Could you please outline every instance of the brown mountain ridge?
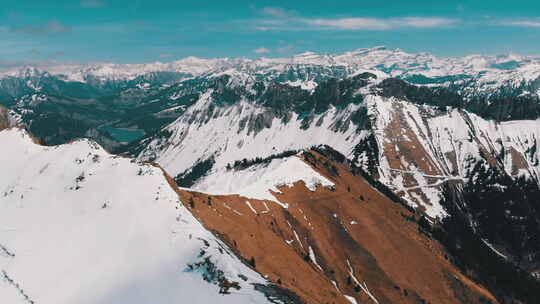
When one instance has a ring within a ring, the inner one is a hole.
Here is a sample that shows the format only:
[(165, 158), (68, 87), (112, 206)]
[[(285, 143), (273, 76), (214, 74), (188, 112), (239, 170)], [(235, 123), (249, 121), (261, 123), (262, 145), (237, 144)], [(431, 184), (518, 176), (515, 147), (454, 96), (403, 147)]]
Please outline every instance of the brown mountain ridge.
[(230, 246), (244, 261), (278, 286), (292, 292), (299, 297), (291, 298), (290, 303), (483, 303), (499, 303), (489, 291), (471, 280), (453, 265), (443, 247), (420, 229), (416, 221), (418, 215), (402, 205), (393, 201), (376, 189), (365, 178), (353, 174), (344, 166), (333, 161), (317, 151), (308, 151), (299, 156), (317, 172), (331, 180), (336, 186), (329, 188), (320, 186), (314, 191), (310, 191), (303, 182), (297, 182), (291, 187), (280, 187), (281, 193), (273, 193), (280, 202), (288, 204), (288, 209), (271, 201), (256, 200), (235, 195), (210, 195), (178, 188), (171, 179), (171, 183), (194, 216), (208, 229), (212, 231)]

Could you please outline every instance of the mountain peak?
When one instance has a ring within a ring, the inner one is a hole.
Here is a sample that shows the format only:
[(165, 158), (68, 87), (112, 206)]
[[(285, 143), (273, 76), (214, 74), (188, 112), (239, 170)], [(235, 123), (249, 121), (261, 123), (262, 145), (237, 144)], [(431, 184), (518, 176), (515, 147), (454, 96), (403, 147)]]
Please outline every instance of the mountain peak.
[(25, 78), (40, 77), (48, 75), (48, 72), (39, 68), (35, 66), (29, 65), (23, 65), (23, 66), (11, 68), (4, 73), (4, 76), (6, 76), (18, 78), (25, 79)]

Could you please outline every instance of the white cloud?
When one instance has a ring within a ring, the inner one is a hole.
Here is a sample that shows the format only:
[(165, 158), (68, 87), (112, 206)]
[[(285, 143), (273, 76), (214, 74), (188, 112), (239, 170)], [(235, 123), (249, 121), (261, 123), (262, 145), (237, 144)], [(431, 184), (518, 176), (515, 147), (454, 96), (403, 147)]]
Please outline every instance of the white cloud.
[(461, 23), (460, 19), (437, 17), (416, 17), (416, 16), (396, 18), (378, 18), (361, 16), (357, 17), (333, 18), (309, 18), (303, 17), (294, 12), (277, 7), (265, 7), (260, 11), (264, 18), (256, 20), (255, 29), (262, 31), (269, 31), (273, 30), (282, 31), (299, 31), (322, 30), (389, 30), (403, 28), (439, 28), (448, 27)]
[(402, 24), (405, 26), (409, 27), (426, 28), (445, 27), (454, 25), (460, 22), (462, 20), (449, 18), (433, 17), (406, 17), (408, 18), (396, 19), (398, 24)]
[(259, 54), (269, 53), (272, 51), (266, 48), (262, 47), (254, 50), (253, 51), (254, 53)]
[(404, 28), (438, 28), (451, 26), (460, 22), (458, 19), (453, 19), (437, 17), (417, 17), (395, 18), (366, 18), (360, 17), (358, 18), (347, 18), (325, 19), (302, 19), (303, 23), (313, 26), (317, 29), (342, 30), (386, 30)]
[(378, 19), (370, 18), (341, 18), (339, 19), (304, 19), (304, 23), (315, 26), (319, 26), (331, 29), (356, 30), (382, 30), (390, 28), (389, 24), (385, 22)]
[(540, 20), (536, 19), (537, 20), (533, 19), (534, 20), (523, 20), (507, 21), (499, 22), (498, 25), (508, 26), (521, 27), (540, 27)]

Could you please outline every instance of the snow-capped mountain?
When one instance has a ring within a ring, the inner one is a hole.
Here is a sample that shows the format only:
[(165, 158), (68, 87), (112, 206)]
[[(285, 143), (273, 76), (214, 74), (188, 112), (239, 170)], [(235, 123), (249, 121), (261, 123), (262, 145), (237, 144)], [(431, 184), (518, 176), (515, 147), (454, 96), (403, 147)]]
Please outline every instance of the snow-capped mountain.
[[(15, 112), (29, 130), (49, 144), (58, 144), (80, 137), (90, 137), (112, 151), (147, 134), (152, 134), (180, 116), (182, 112), (210, 88), (226, 89), (239, 88), (255, 96), (265, 87), (285, 85), (311, 93), (322, 83), (338, 79), (352, 78), (367, 72), (377, 76), (378, 80), (400, 78), (410, 83), (427, 87), (443, 88), (459, 96), (459, 103), (470, 111), (482, 116), (499, 120), (534, 119), (540, 116), (539, 84), (540, 66), (538, 58), (514, 55), (496, 56), (483, 56), (477, 55), (458, 58), (438, 58), (427, 53), (411, 54), (401, 51), (379, 47), (357, 50), (340, 54), (318, 54), (309, 52), (286, 58), (234, 59), (227, 58), (207, 59), (192, 57), (168, 63), (128, 64), (56, 64), (10, 68), (0, 73), (0, 103)], [(393, 95), (404, 93), (399, 91), (389, 93)]]
[[(531, 208), (536, 211), (535, 198), (539, 193), (540, 155), (537, 148), (540, 131), (540, 122), (536, 120), (521, 120), (499, 121), (470, 112), (460, 95), (436, 88), (419, 87), (391, 78), (381, 79), (369, 72), (347, 78), (320, 82), (314, 91), (306, 90), (288, 85), (270, 84), (260, 87), (255, 92), (228, 80), (220, 85), (210, 86), (173, 122), (157, 133), (137, 143), (131, 150), (142, 160), (150, 160), (159, 163), (183, 186), (210, 193), (225, 194), (238, 193), (247, 187), (257, 175), (236, 174), (237, 169), (255, 163), (266, 163), (277, 157), (319, 145), (327, 145), (337, 150), (390, 189), (410, 206), (422, 210), (434, 223), (462, 212), (479, 234), (510, 260), (533, 272), (539, 269), (538, 258), (540, 249), (535, 241), (540, 232), (532, 223), (539, 219), (536, 213), (523, 211)], [(488, 204), (493, 197), (499, 197), (500, 206), (494, 208)], [(505, 222), (512, 232), (493, 224), (498, 221)], [(530, 229), (527, 235), (519, 234), (520, 229)], [(512, 193), (512, 202), (504, 199)]]
[[(371, 74), (364, 74), (337, 83), (322, 83), (312, 95), (302, 94), (302, 90), (284, 86), (264, 88), (265, 92), (251, 97), (248, 92), (239, 91), (238, 101), (228, 104), (219, 102), (227, 91), (210, 88), (174, 122), (167, 126), (157, 135), (144, 140), (139, 146), (142, 150), (139, 155), (140, 159), (157, 161), (175, 176), (189, 170), (193, 165), (209, 160), (218, 168), (225, 169), (226, 165), (244, 159), (264, 158), (287, 151), (304, 149), (314, 145), (328, 145), (363, 164), (365, 169), (378, 175), (388, 186), (406, 189), (431, 189), (442, 181), (468, 179), (473, 178), (473, 168), (479, 161), (488, 160), (491, 164), (499, 166), (507, 174), (514, 177), (525, 176), (536, 181), (540, 172), (536, 144), (540, 130), (538, 121), (511, 121), (498, 123), (457, 108), (417, 104), (412, 101), (392, 96), (387, 97), (381, 90), (380, 81)], [(432, 217), (443, 216), (444, 212), (439, 205), (440, 196), (425, 192), (417, 197), (414, 193), (406, 196), (413, 206), (424, 205)], [(396, 156), (405, 154), (405, 150), (415, 150), (402, 160)], [(415, 177), (409, 176), (418, 171), (423, 173)], [(220, 187), (227, 187), (221, 183), (215, 183)], [(288, 107), (291, 112), (281, 110)]]
[[(131, 81), (146, 74), (163, 72), (176, 73), (185, 78), (222, 73), (226, 71), (243, 72), (262, 77), (269, 77), (285, 81), (284, 76), (292, 77), (296, 71), (304, 69), (309, 75), (304, 75), (302, 81), (316, 81), (323, 76), (344, 76), (363, 70), (373, 70), (385, 73), (390, 77), (403, 78), (415, 83), (439, 86), (459, 85), (460, 87), (466, 84), (468, 95), (502, 93), (506, 88), (519, 89), (521, 94), (538, 96), (536, 80), (540, 74), (540, 58), (531, 56), (523, 56), (512, 54), (493, 56), (475, 55), (453, 58), (439, 58), (427, 53), (410, 54), (398, 49), (393, 50), (382, 47), (375, 47), (356, 50), (339, 54), (321, 54), (307, 52), (288, 58), (231, 59), (227, 58), (206, 59), (191, 57), (167, 63), (158, 62), (143, 64), (120, 64), (106, 63), (84, 64), (45, 64), (37, 67), (29, 66), (7, 68), (0, 72), (1, 78), (24, 78), (48, 75), (53, 75), (64, 81), (75, 82), (105, 82)], [(523, 85), (532, 85), (532, 90), (526, 91)]]
[(95, 143), (85, 139), (54, 147), (39, 146), (25, 131), (13, 128), (0, 132), (1, 151), (0, 156), (0, 259), (0, 297), (4, 303), (177, 303), (189, 298), (191, 303), (268, 303), (264, 293), (255, 290), (255, 286), (265, 286), (269, 283), (254, 270), (246, 266), (232, 254), (232, 250), (201, 225), (186, 208), (160, 168), (149, 164), (137, 164), (129, 159), (110, 155)]

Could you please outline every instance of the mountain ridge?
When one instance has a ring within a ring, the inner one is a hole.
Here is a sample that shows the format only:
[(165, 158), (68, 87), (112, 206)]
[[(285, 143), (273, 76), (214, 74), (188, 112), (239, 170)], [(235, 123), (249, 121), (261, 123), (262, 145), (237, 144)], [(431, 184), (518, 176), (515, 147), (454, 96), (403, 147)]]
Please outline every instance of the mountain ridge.
[[(83, 139), (59, 146), (51, 147), (38, 145), (25, 130), (16, 128), (0, 131), (0, 140), (3, 146), (0, 163), (4, 173), (0, 177), (1, 192), (0, 267), (1, 271), (0, 292), (2, 298), (10, 303), (83, 303), (116, 302), (146, 303), (150, 300), (171, 303), (185, 298), (187, 293), (194, 303), (221, 301), (227, 303), (269, 303), (264, 292), (257, 291), (254, 286), (265, 286), (269, 283), (231, 254), (229, 248), (199, 223), (183, 205), (173, 187), (168, 183), (166, 173), (156, 165), (136, 163), (129, 159), (108, 154), (95, 142)], [(124, 190), (136, 184), (138, 191)], [(266, 292), (273, 292), (272, 286), (268, 286)]]
[[(497, 303), (494, 297), (481, 287), (474, 284), (450, 267), (444, 256), (444, 250), (430, 241), (407, 218), (416, 216), (402, 206), (389, 200), (360, 177), (352, 175), (340, 164), (312, 150), (283, 158), (283, 164), (298, 158), (330, 181), (331, 185), (320, 182), (315, 186), (312, 179), (292, 183), (278, 182), (274, 190), (269, 190), (272, 195), (265, 198), (247, 194), (212, 195), (186, 189), (180, 191), (181, 197), (190, 202), (190, 210), (208, 227), (217, 230), (221, 237), (257, 268), (263, 271), (273, 280), (315, 303), (325, 303), (329, 301), (337, 303), (413, 303), (422, 302), (453, 303), (460, 300), (469, 303)], [(461, 291), (455, 290), (443, 275), (447, 271), (452, 272), (465, 288)], [(415, 252), (409, 251), (404, 244), (400, 245), (401, 250), (390, 250), (397, 242), (393, 236), (409, 244), (421, 243)], [(398, 271), (395, 266), (387, 266), (401, 259), (406, 259), (411, 268), (404, 267)], [(441, 267), (440, 271), (428, 270), (418, 265), (413, 266), (415, 257), (421, 260), (420, 264)], [(410, 280), (426, 280), (430, 280), (430, 289), (416, 288), (424, 283), (411, 284)], [(269, 174), (260, 166), (254, 169), (263, 178)], [(397, 253), (391, 257), (381, 252), (385, 251)], [(409, 278), (407, 283), (397, 273)], [(428, 279), (427, 272), (435, 276)], [(369, 243), (376, 238), (376, 244)]]
[[(261, 58), (257, 59), (231, 58), (204, 59), (195, 57), (190, 57), (167, 63), (158, 62), (143, 64), (115, 64), (111, 63), (95, 64), (54, 64), (40, 68), (31, 66), (11, 68), (0, 73), (5, 78), (23, 78), (45, 74), (61, 76), (62, 80), (84, 82), (93, 79), (100, 81), (129, 81), (148, 73), (165, 72), (177, 73), (187, 78), (215, 74), (230, 69), (263, 75), (295, 66), (313, 66), (340, 67), (348, 74), (359, 69), (376, 70), (385, 73), (390, 77), (400, 77), (419, 84), (430, 80), (432, 85), (436, 84), (446, 77), (454, 77), (457, 81), (476, 78), (477, 86), (488, 94), (502, 86), (519, 87), (521, 82), (534, 82), (540, 72), (540, 57), (513, 55), (515, 54), (486, 56), (474, 55), (452, 58), (439, 58), (427, 53), (410, 54), (398, 49), (390, 50), (384, 47), (374, 47), (355, 50), (338, 54), (317, 54), (310, 51), (287, 58)], [(442, 82), (449, 86), (451, 78)], [(527, 92), (536, 96), (537, 92)], [(424, 78), (415, 80), (419, 75)]]

